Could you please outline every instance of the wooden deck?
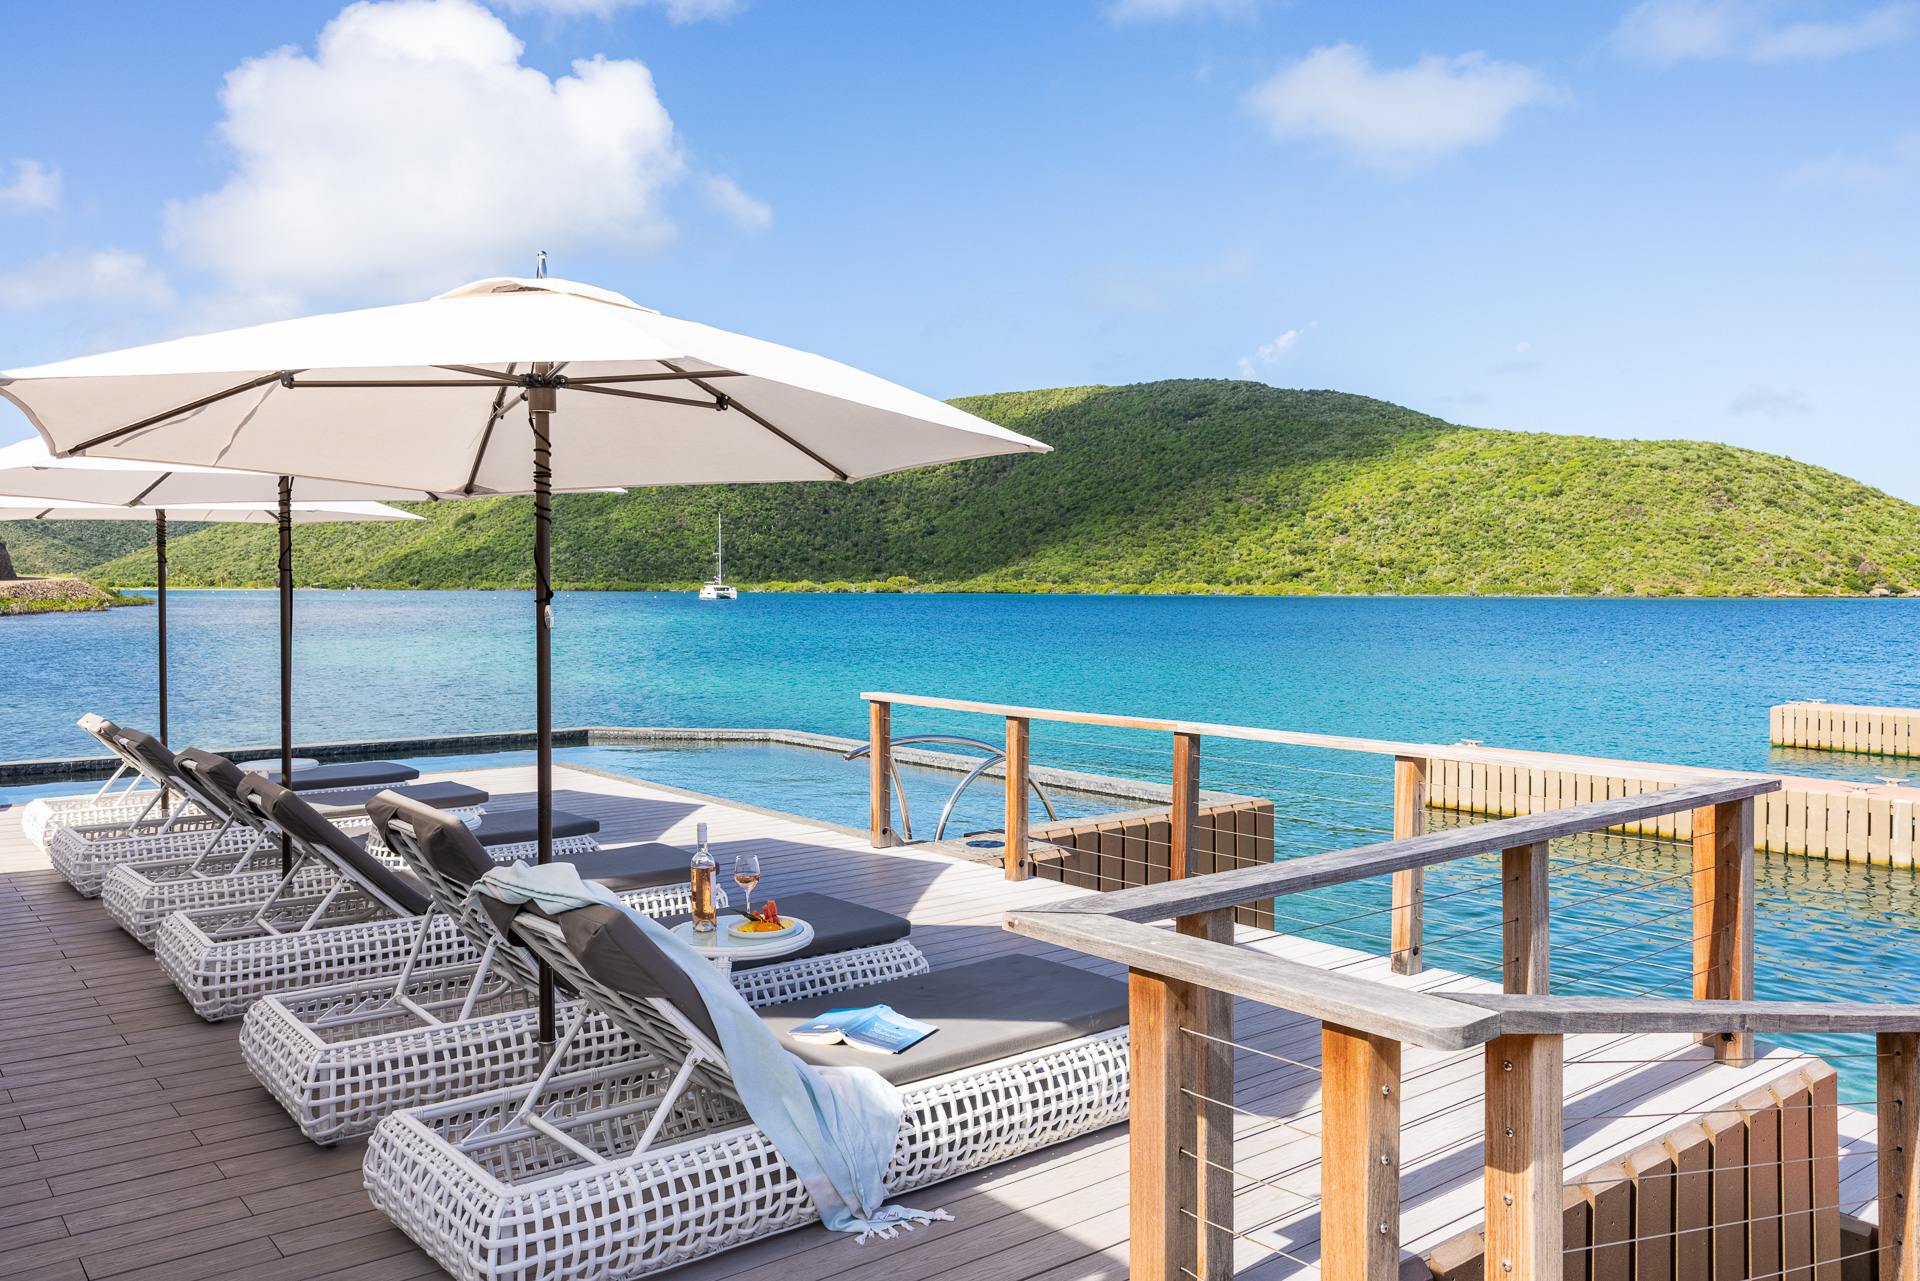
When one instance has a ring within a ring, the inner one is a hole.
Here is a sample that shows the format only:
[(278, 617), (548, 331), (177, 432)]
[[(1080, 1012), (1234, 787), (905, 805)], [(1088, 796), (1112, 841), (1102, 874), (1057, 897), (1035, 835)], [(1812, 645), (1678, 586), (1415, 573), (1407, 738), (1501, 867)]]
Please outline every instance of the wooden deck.
[[(99, 903), (77, 897), (19, 832), (18, 809), (0, 811), (0, 1217), (0, 1276), (30, 1278), (393, 1279), (440, 1274), (434, 1264), (369, 1206), (360, 1185), (361, 1143), (324, 1150), (309, 1144), (241, 1064), (236, 1021), (212, 1026), (195, 1018), (147, 953), (117, 928)], [(1123, 1278), (1126, 1271), (1126, 1127), (1120, 1126), (905, 1197), (910, 1204), (945, 1207), (956, 1220), (865, 1246), (813, 1226), (689, 1265), (674, 1277), (799, 1281), (894, 1281)], [(874, 851), (859, 837), (578, 770), (558, 770), (559, 806), (601, 819), (603, 842), (692, 841), (695, 822), (709, 822), (717, 858), (748, 847), (761, 854), (765, 891), (834, 893), (911, 917), (915, 941), (936, 969), (1020, 950), (1103, 971), (1113, 967), (1006, 933), (999, 915), (1010, 906), (1085, 893), (1047, 880), (1008, 884), (996, 868), (913, 850)], [(1584, 1070), (1568, 1115), (1638, 1113), (1575, 1130), (1569, 1177), (1678, 1124), (1674, 1114), (1701, 1110), (1788, 1068), (1781, 1054), (1741, 1072), (1705, 1065), (1676, 1038), (1570, 1038), (1568, 1059), (1671, 1061), (1651, 1068), (1605, 1064)], [(1405, 1243), (1422, 1251), (1478, 1221), (1479, 1054), (1440, 1054), (1409, 1048), (1405, 1072)], [(1311, 1196), (1317, 1187), (1317, 1084), (1311, 1073), (1243, 1052), (1238, 1104), (1252, 1114), (1287, 1116), (1290, 1126), (1244, 1117), (1241, 1163), (1258, 1175)], [(1241, 1226), (1308, 1265), (1316, 1258), (1317, 1213), (1301, 1198), (1256, 1185), (1241, 1197)], [(1240, 1039), (1308, 1064), (1318, 1060), (1318, 1025), (1268, 1008), (1241, 1005)], [(1855, 1214), (1872, 1194), (1871, 1116), (1853, 1113), (1842, 1126), (1855, 1152), (1843, 1162), (1843, 1202)], [(1249, 943), (1299, 959), (1384, 974), (1380, 959), (1290, 937)], [(530, 768), (462, 773), (502, 804), (528, 803)], [(1264, 1277), (1302, 1271), (1299, 1263), (1246, 1246), (1246, 1266)], [(1472, 981), (1432, 971), (1410, 982), (1427, 989)]]

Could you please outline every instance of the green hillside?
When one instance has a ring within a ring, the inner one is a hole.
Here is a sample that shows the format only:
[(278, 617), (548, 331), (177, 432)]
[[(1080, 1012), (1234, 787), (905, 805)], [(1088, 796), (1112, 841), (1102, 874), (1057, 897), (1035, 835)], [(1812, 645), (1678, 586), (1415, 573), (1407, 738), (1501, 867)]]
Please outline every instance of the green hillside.
[[(1845, 477), (1791, 460), (1713, 444), (1614, 440), (1468, 429), (1366, 397), (1234, 381), (1183, 380), (1131, 386), (1058, 389), (960, 399), (957, 405), (1054, 445), (1056, 453), (957, 463), (849, 485), (810, 484), (641, 490), (624, 495), (565, 495), (556, 501), (555, 577), (573, 585), (688, 584), (709, 573), (714, 512), (726, 513), (729, 579), (739, 584), (860, 586), (903, 575), (923, 586), (981, 590), (1197, 590), (1377, 593), (1833, 593), (1920, 586), (1920, 509)], [(532, 542), (526, 499), (496, 499), (420, 506), (422, 524), (306, 527), (296, 532), (299, 581), (337, 586), (507, 586), (526, 582)], [(271, 529), (224, 525), (173, 543), (172, 580), (181, 585), (268, 585), (274, 572)], [(152, 581), (150, 550), (96, 564), (89, 577), (127, 585)]]

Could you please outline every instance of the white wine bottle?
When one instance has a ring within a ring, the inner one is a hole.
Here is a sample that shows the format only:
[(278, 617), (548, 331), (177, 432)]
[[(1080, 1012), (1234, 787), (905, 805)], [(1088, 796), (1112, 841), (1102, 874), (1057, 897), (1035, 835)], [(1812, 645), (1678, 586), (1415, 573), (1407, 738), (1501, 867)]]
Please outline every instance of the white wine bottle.
[(716, 864), (708, 848), (707, 824), (703, 822), (697, 825), (698, 847), (691, 864), (691, 896), (694, 933), (698, 935), (713, 934), (717, 928), (717, 916), (714, 900), (714, 880)]

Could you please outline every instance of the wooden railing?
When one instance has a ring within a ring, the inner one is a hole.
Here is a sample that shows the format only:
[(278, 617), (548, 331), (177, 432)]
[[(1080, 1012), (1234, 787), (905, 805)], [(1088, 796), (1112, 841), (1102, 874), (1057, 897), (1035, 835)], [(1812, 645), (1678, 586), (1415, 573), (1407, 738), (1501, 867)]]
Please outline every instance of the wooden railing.
[[(1754, 1034), (1863, 1032), (1876, 1035), (1880, 1280), (1920, 1281), (1920, 1250), (1910, 1249), (1920, 1197), (1920, 1006), (1753, 1001), (1754, 910), (1751, 828), (1754, 800), (1778, 787), (1774, 779), (1685, 783), (1672, 789), (1176, 881), (1019, 909), (1004, 918), (1010, 930), (1128, 966), (1132, 1028), (1131, 1273), (1135, 1281), (1227, 1281), (1239, 1232), (1234, 1219), (1234, 998), (1275, 1007), (1321, 1021), (1319, 1271), (1330, 1280), (1399, 1278), (1403, 1044), (1481, 1052), (1484, 1062), (1482, 1206), (1486, 1277), (1507, 1281), (1559, 1281), (1563, 1274), (1564, 1040), (1577, 1033), (1686, 1033), (1712, 1046), (1715, 1058), (1732, 1066), (1754, 1061)], [(1433, 994), (1234, 946), (1234, 906), (1374, 878), (1395, 877), (1500, 850), (1502, 992)], [(1553, 995), (1547, 886), (1549, 841), (1685, 810), (1693, 814), (1693, 1000)], [(1748, 1228), (1773, 1213), (1758, 1202), (1734, 1215), (1716, 1208), (1713, 1237), (1647, 1230), (1637, 1247), (1664, 1261), (1649, 1273), (1704, 1281), (1687, 1260), (1713, 1258), (1713, 1277), (1747, 1276)], [(1840, 1221), (1830, 1159), (1783, 1182), (1806, 1203), (1775, 1208), (1805, 1222), (1805, 1275), (1812, 1281), (1839, 1281)], [(1830, 1125), (1838, 1100), (1816, 1100)]]
[[(1007, 738), (1004, 868), (1008, 880), (1031, 877), (1034, 863), (1029, 845), (1027, 783), (1032, 721), (1106, 726), (1171, 734), (1173, 747), (1169, 861), (1171, 881), (1188, 876), (1193, 832), (1197, 821), (1203, 736), (1390, 756), (1394, 758), (1393, 834), (1399, 839), (1425, 833), (1429, 762), (1438, 759), (1499, 767), (1535, 765), (1541, 754), (1488, 748), (1472, 744), (1441, 745), (1318, 734), (1162, 718), (1038, 708), (886, 692), (862, 693), (870, 706), (870, 839), (875, 848), (894, 846), (890, 772), (886, 752), (894, 704), (1004, 718)], [(1397, 973), (1416, 974), (1423, 968), (1424, 868), (1415, 865), (1394, 874), (1391, 965)], [(1700, 771), (1649, 767), (1642, 775), (1663, 786), (1685, 785), (1707, 777)]]

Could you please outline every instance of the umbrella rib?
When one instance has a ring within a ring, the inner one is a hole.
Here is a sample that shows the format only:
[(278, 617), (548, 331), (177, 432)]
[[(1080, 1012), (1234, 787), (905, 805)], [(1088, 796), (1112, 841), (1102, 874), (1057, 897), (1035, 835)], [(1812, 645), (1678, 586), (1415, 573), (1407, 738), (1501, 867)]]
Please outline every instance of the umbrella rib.
[(277, 371), (187, 403), (153, 416), (89, 439), (65, 451), (65, 455), (82, 455), (89, 449), (177, 416), (272, 382), (288, 380), (292, 375), (287, 371)]
[[(474, 488), (478, 473), (489, 445), (494, 428), (503, 416), (507, 406), (505, 401), (506, 389), (504, 384), (496, 394), (494, 404), (477, 450), (465, 485), (461, 492), (471, 494)], [(524, 396), (524, 391), (521, 396), (516, 396), (512, 403), (517, 404)], [(510, 362), (508, 372), (511, 377), (513, 364), (518, 362)]]
[[(725, 402), (726, 406), (739, 412), (832, 473), (837, 480), (844, 481), (850, 480), (848, 474), (735, 399), (724, 396), (705, 384), (700, 377), (689, 374), (690, 379), (696, 387)], [(662, 364), (679, 372), (670, 362), (662, 360)]]
[(154, 481), (124, 505), (130, 507), (139, 506), (148, 495), (172, 476), (172, 472), (163, 472)]
[[(696, 377), (721, 377), (746, 376), (738, 371), (726, 370), (712, 370), (695, 374), (678, 372), (596, 376), (566, 379), (565, 386), (595, 384), (684, 380)], [(510, 373), (505, 375), (478, 367), (455, 365), (443, 365), (436, 368), (494, 379), (506, 377), (518, 385), (521, 378)]]
[(723, 409), (729, 402), (718, 396), (712, 401), (706, 401), (625, 390), (611, 387), (578, 385), (570, 382), (566, 386), (566, 390), (645, 400), (708, 410)]

